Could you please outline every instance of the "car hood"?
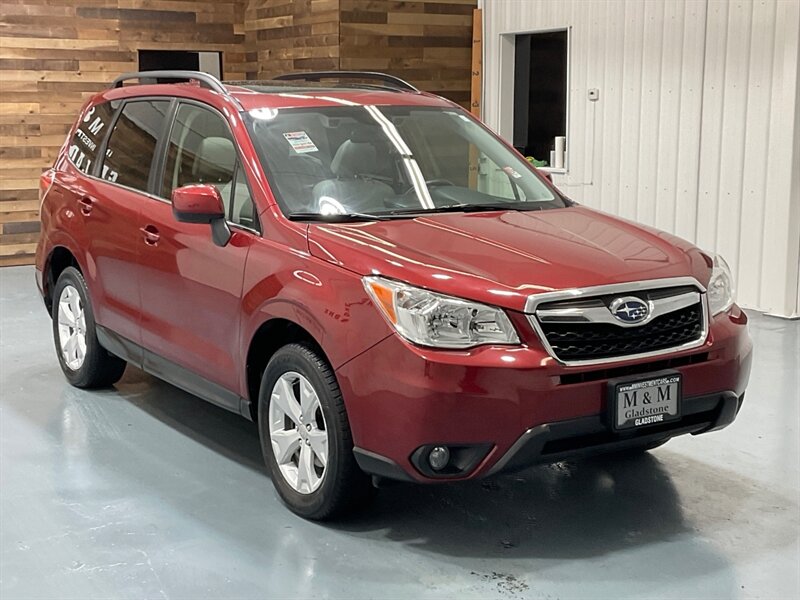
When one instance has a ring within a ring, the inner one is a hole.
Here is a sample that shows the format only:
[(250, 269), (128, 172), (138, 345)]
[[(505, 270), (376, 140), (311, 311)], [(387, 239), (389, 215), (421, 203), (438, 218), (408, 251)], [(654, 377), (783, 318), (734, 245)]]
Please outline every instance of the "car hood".
[(709, 262), (697, 248), (680, 238), (581, 206), (572, 207), (539, 211), (502, 211), (483, 213), (446, 213), (401, 220), (337, 224), (310, 224), (308, 234), (310, 251), (314, 256), (332, 262), (361, 275), (378, 274), (444, 293), (522, 311), (528, 295), (563, 289), (671, 277), (692, 276), (705, 286), (710, 274)]

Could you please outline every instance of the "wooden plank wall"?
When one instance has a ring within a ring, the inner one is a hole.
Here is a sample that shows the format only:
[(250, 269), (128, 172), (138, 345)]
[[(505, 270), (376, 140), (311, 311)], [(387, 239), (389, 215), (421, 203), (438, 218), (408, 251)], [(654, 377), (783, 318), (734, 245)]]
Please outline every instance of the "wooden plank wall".
[(404, 78), (424, 89), (439, 93), (468, 107), (470, 98), (470, 58), (472, 38), (472, 11), (478, 0), (200, 0), (0, 0), (0, 265), (31, 264), (38, 235), (38, 176), (52, 163), (68, 129), (85, 99), (123, 72), (137, 70), (139, 49), (210, 51), (223, 51), (225, 79), (264, 79), (283, 72), (309, 70), (382, 70)]
[(223, 69), (227, 78), (242, 78), (244, 74), (244, 0), (1, 0), (0, 5), (0, 265), (31, 264), (39, 231), (38, 212), (38, 178), (43, 169), (51, 165), (83, 101), (122, 72), (138, 70), (138, 49), (223, 51)]
[(470, 72), (473, 18), (472, 13), (478, 0), (434, 0), (412, 1), (374, 0), (249, 0), (245, 13), (245, 28), (249, 51), (247, 69), (249, 79), (266, 79), (280, 73), (309, 70), (367, 70), (388, 72), (408, 80), (422, 89), (439, 93), (468, 107), (470, 98)]
[(345, 70), (373, 70), (387, 72), (407, 80), (424, 90), (440, 94), (468, 107), (470, 99), (470, 86), (473, 10), (477, 5), (477, 0), (429, 0), (408, 2), (383, 0), (340, 0), (341, 9), (340, 44), (340, 69)]
[(245, 12), (245, 22), (244, 26), (247, 43), (248, 61), (246, 66), (248, 79), (267, 79), (282, 73), (307, 70), (339, 70), (339, 26), (340, 0), (248, 0)]

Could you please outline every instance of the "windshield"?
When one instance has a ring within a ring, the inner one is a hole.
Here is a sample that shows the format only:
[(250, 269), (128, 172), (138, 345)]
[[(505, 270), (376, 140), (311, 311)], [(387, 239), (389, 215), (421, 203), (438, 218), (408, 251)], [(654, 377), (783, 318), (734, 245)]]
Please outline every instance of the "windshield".
[(403, 215), (433, 211), (493, 209), (532, 210), (563, 207), (567, 204), (536, 176), (529, 165), (465, 112), (456, 108), (355, 105), (306, 109), (257, 109), (249, 112), (247, 121), (259, 155), (282, 209), (290, 216), (341, 215)]

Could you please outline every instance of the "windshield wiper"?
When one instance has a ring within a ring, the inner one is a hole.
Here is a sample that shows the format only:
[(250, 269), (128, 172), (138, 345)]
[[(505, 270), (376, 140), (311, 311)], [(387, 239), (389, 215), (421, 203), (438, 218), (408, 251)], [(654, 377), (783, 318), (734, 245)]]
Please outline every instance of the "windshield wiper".
[(353, 212), (341, 214), (325, 214), (310, 212), (291, 212), (286, 217), (294, 221), (307, 221), (337, 223), (363, 221), (380, 221), (396, 219), (406, 219), (431, 214), (457, 212), (486, 212), (507, 210), (512, 211), (542, 210), (543, 206), (535, 206), (531, 203), (520, 203), (472, 204), (463, 203), (436, 207), (431, 209), (421, 208), (397, 209), (385, 212), (375, 213), (367, 213)]
[(526, 202), (524, 203), (508, 203), (486, 204), (468, 205), (459, 209), (465, 212), (483, 212), (509, 210), (514, 211), (542, 210), (542, 206), (532, 206), (533, 203)]
[(337, 223), (359, 221), (378, 221), (391, 219), (393, 215), (385, 215), (362, 213), (357, 212), (340, 214), (325, 214), (309, 212), (292, 212), (287, 215), (287, 219), (295, 221), (309, 221)]
[(394, 210), (389, 213), (392, 215), (400, 215), (417, 214), (421, 215), (454, 212), (480, 212), (501, 211), (506, 210), (513, 211), (542, 210), (543, 206), (535, 206), (531, 203), (526, 202), (524, 203), (506, 203), (484, 204), (470, 204), (462, 203), (436, 207), (431, 209), (417, 208)]

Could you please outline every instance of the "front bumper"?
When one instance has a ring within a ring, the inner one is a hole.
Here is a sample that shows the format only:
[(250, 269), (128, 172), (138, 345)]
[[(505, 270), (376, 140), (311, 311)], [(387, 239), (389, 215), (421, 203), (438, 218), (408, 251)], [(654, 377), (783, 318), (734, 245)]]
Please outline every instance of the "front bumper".
[[(518, 471), (537, 464), (549, 463), (658, 444), (673, 437), (686, 434), (695, 435), (721, 429), (733, 422), (741, 407), (744, 397), (730, 391), (706, 396), (684, 399), (682, 404), (683, 414), (679, 421), (640, 430), (627, 434), (621, 434), (610, 431), (602, 417), (597, 415), (538, 425), (527, 430), (482, 476), (488, 476), (506, 472)], [(396, 463), (390, 459), (356, 447), (354, 453), (359, 466), (368, 473), (395, 480), (414, 481), (412, 477)], [(417, 462), (412, 455), (412, 460), (416, 466)]]
[[(747, 332), (745, 315), (737, 308), (713, 319), (707, 342), (702, 347), (647, 360), (629, 361), (603, 367), (568, 367), (557, 363), (543, 348), (531, 342), (523, 347), (483, 347), (465, 351), (443, 351), (417, 348), (393, 335), (339, 368), (337, 374), (348, 411), (358, 461), (363, 470), (380, 476), (424, 482), (478, 478), (535, 464), (655, 442), (686, 433), (696, 434), (724, 427), (732, 421), (738, 411), (749, 376), (752, 346)], [(613, 434), (606, 424), (607, 380), (662, 370), (673, 369), (683, 373), (683, 416), (680, 421), (624, 434)], [(419, 449), (437, 444), (466, 448), (479, 447), (485, 449), (463, 472), (442, 477), (419, 468)]]
[(694, 435), (720, 429), (732, 423), (738, 413), (744, 398), (730, 391), (718, 394), (684, 399), (682, 405), (682, 417), (679, 421), (640, 430), (627, 435), (611, 432), (600, 415), (535, 426), (525, 432), (509, 450), (493, 466), (486, 475), (502, 472), (518, 470), (537, 463), (552, 462), (607, 452), (613, 452), (660, 442), (679, 435), (688, 434)]

